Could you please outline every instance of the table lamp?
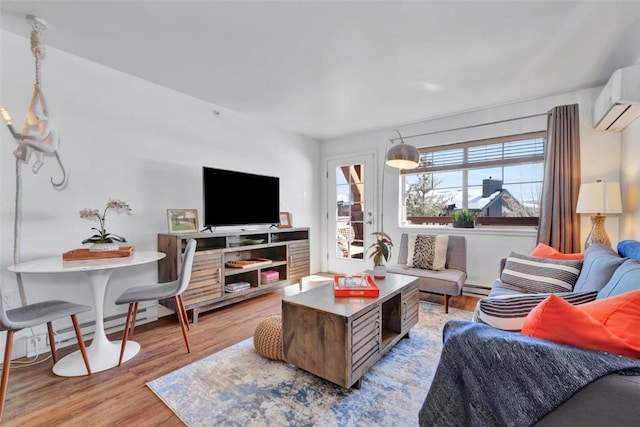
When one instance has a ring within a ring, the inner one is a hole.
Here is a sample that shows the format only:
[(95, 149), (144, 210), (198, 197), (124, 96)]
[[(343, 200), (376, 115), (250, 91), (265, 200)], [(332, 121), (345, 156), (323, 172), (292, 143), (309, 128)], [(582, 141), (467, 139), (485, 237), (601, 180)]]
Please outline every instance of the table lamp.
[(599, 243), (611, 247), (611, 243), (605, 229), (606, 214), (617, 214), (622, 213), (621, 192), (619, 182), (602, 182), (602, 180), (595, 181), (597, 182), (581, 184), (578, 199), (576, 210), (577, 213), (592, 214), (596, 214), (591, 216), (592, 228), (585, 242), (585, 249), (594, 243)]

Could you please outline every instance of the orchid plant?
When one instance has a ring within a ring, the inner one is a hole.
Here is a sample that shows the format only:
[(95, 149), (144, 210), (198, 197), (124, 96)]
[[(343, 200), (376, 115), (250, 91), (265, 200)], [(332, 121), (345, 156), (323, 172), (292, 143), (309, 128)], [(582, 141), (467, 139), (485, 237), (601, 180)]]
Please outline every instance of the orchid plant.
[(375, 266), (381, 266), (390, 259), (391, 255), (391, 248), (393, 247), (393, 243), (390, 237), (386, 233), (382, 232), (375, 232), (371, 234), (376, 236), (376, 242), (369, 246), (368, 250), (372, 250), (369, 258), (372, 258)]
[(128, 203), (115, 199), (110, 199), (101, 215), (99, 209), (91, 209), (85, 208), (80, 211), (80, 216), (81, 218), (100, 222), (100, 227), (92, 227), (91, 230), (94, 230), (98, 233), (82, 241), (83, 244), (88, 243), (102, 243), (127, 242), (126, 238), (112, 233), (108, 233), (105, 227), (105, 221), (107, 212), (112, 209), (119, 213), (124, 212), (129, 213), (133, 210)]

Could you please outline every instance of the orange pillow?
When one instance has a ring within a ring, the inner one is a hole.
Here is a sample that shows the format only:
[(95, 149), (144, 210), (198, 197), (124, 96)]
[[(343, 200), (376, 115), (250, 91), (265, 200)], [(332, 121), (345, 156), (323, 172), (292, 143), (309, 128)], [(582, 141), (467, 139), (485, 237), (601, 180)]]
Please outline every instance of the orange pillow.
[(627, 342), (640, 346), (640, 290), (635, 290), (614, 296), (605, 298), (580, 305), (580, 309), (603, 324), (614, 334)]
[[(531, 311), (525, 320), (521, 333), (527, 335), (551, 341), (599, 351), (605, 351), (634, 358), (640, 358), (640, 290), (576, 306), (572, 305), (556, 295), (551, 295)], [(590, 305), (586, 310), (582, 309), (585, 305)]]
[(554, 248), (543, 243), (539, 243), (530, 256), (535, 256), (549, 259), (572, 260), (584, 260), (584, 253), (570, 253), (566, 254), (560, 252)]

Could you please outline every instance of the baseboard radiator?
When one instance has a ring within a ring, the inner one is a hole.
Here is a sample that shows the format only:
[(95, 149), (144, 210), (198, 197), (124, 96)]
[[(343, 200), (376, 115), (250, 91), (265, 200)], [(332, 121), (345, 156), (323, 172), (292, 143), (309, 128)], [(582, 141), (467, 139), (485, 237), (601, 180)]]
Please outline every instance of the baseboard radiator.
[[(72, 325), (67, 327), (55, 330), (56, 348), (63, 348), (68, 346), (77, 344), (77, 339)], [(126, 312), (109, 316), (104, 318), (104, 323), (105, 333), (108, 335), (119, 331), (123, 331), (127, 313)], [(136, 322), (136, 326), (151, 322), (158, 319), (158, 314), (157, 305), (139, 308), (137, 313)], [(95, 320), (85, 321), (80, 323), (82, 335), (85, 342), (92, 340), (95, 332)], [(31, 357), (36, 354), (35, 349), (27, 347), (26, 352), (26, 357)], [(40, 353), (48, 351), (48, 336), (46, 349), (37, 349)], [(30, 339), (27, 335), (26, 339)]]
[(464, 284), (462, 291), (462, 295), (475, 297), (482, 298), (488, 295), (491, 289), (491, 287), (484, 286), (480, 285), (468, 284)]

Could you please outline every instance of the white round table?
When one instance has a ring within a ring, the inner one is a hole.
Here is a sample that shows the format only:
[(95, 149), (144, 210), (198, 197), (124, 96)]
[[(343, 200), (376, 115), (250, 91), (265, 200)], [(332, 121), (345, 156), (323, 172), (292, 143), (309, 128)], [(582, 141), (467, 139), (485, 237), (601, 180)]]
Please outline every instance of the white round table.
[[(80, 272), (85, 274), (88, 279), (93, 293), (95, 313), (95, 330), (92, 342), (87, 348), (87, 352), (92, 372), (99, 372), (109, 369), (118, 365), (121, 341), (109, 341), (105, 334), (103, 317), (106, 288), (111, 274), (115, 269), (155, 262), (165, 257), (165, 253), (146, 251), (135, 251), (132, 256), (119, 258), (108, 258), (72, 261), (63, 261), (62, 256), (40, 259), (24, 262), (10, 266), (7, 270), (18, 273), (46, 273), (51, 274)], [(86, 368), (79, 350), (59, 360), (53, 367), (53, 371), (56, 375), (69, 377), (87, 375)], [(136, 355), (140, 349), (140, 345), (134, 341), (128, 341), (126, 347), (123, 361), (127, 361)]]

